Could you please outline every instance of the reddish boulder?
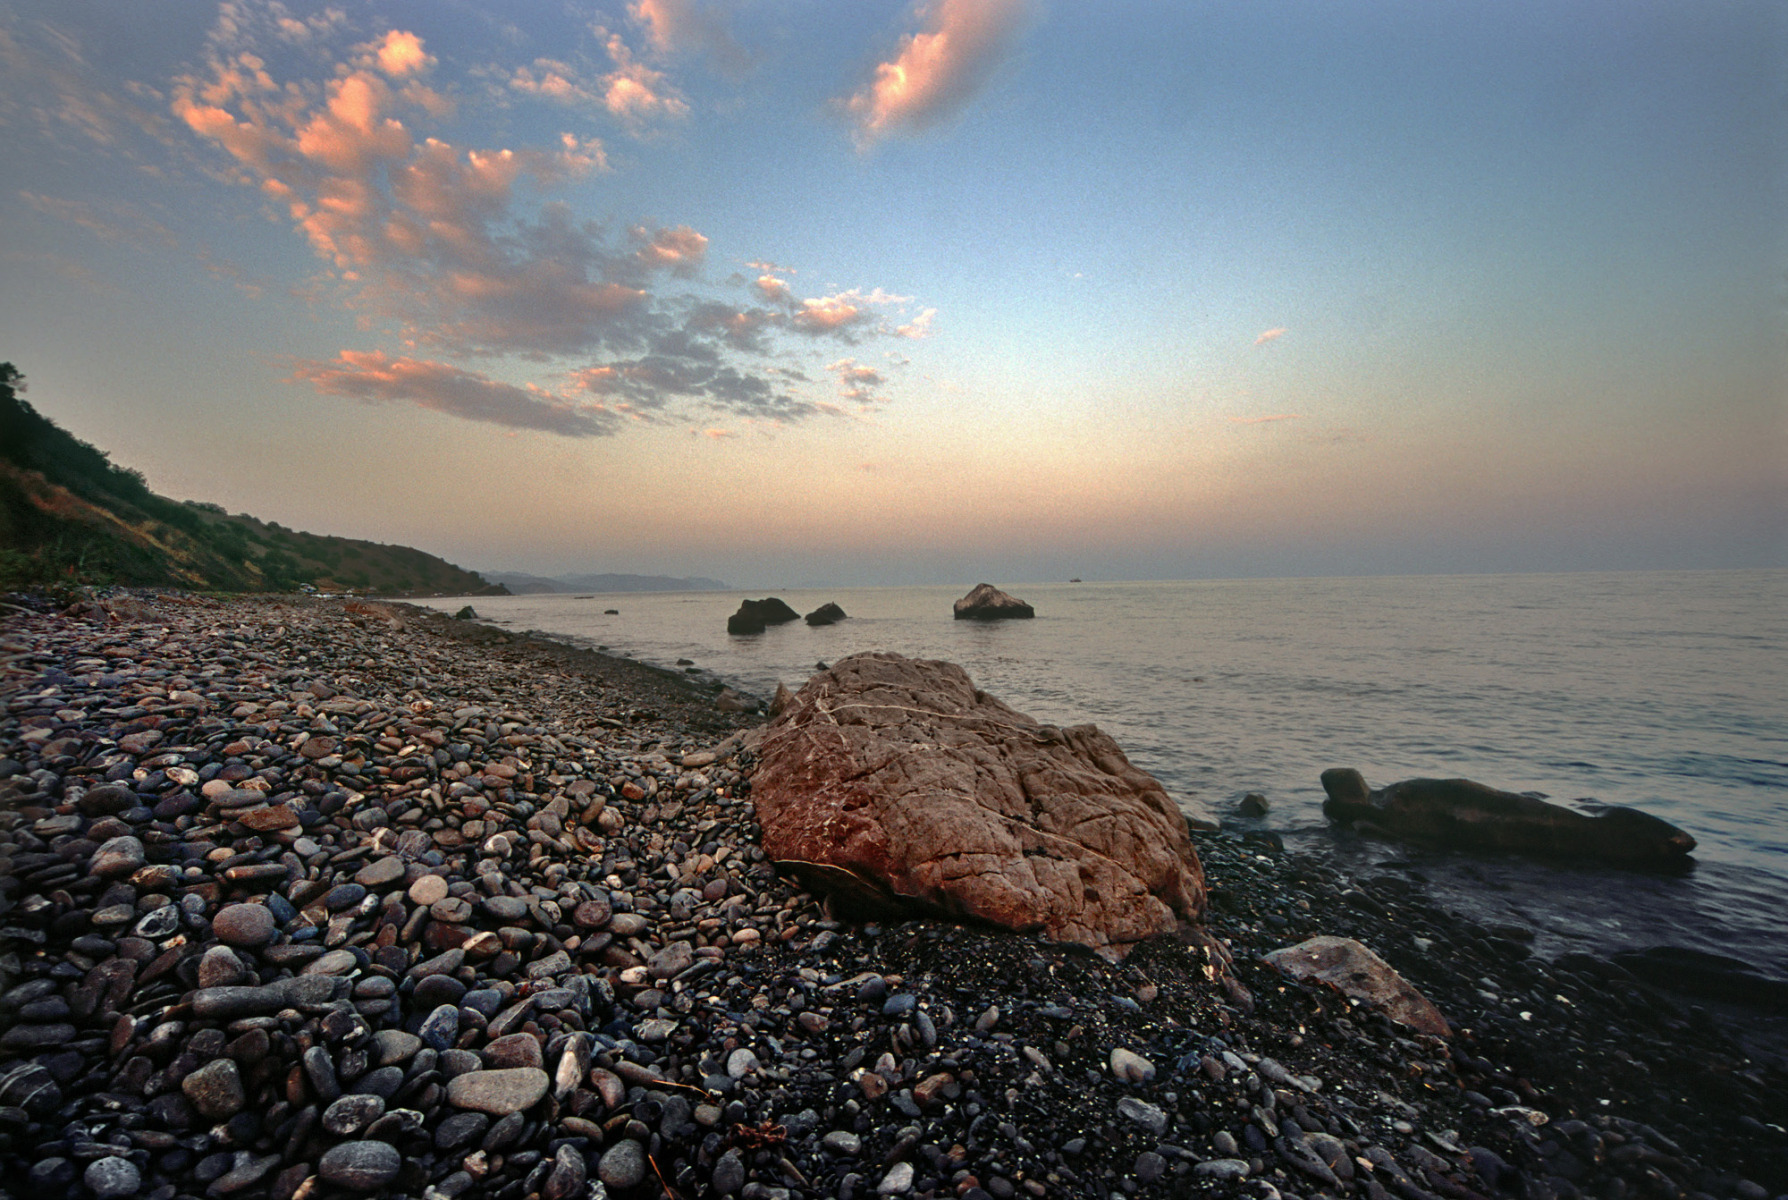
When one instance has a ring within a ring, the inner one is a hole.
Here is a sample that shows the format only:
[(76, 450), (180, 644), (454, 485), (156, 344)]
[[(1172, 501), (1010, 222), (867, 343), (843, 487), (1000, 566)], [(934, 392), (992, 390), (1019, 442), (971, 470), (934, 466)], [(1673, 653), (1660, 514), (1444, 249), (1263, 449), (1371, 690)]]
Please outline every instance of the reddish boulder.
[(811, 678), (764, 731), (751, 790), (767, 853), (810, 885), (852, 901), (971, 919), (1087, 945), (1109, 958), (1119, 959), (1138, 941), (1197, 922), (1206, 903), (1203, 872), (1187, 833), (1187, 820), (1155, 779), (1132, 765), (1114, 741), (1091, 725), (1062, 728), (1044, 725), (977, 690), (961, 666), (883, 653), (853, 655)]

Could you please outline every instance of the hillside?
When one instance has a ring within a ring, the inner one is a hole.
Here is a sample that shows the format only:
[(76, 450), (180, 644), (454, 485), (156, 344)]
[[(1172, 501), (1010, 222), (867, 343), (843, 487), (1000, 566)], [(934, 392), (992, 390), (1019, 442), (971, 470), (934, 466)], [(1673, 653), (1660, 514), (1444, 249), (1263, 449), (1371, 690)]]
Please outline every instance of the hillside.
[(295, 531), (211, 504), (175, 501), (152, 492), (141, 473), (113, 465), (104, 451), (66, 432), (20, 397), (25, 380), (11, 363), (0, 363), (0, 589), (79, 583), (167, 586), (220, 591), (291, 591), (308, 584), (324, 590), (372, 591), (387, 594), (437, 593), (478, 594), (501, 590), (473, 573), (413, 548)]
[(617, 574), (610, 573), (544, 577), (518, 572), (487, 572), (483, 575), (495, 583), (502, 583), (513, 594), (572, 593), (583, 592), (607, 593), (616, 592), (718, 590), (730, 590), (728, 585), (720, 581), (702, 577), (673, 577), (657, 575)]

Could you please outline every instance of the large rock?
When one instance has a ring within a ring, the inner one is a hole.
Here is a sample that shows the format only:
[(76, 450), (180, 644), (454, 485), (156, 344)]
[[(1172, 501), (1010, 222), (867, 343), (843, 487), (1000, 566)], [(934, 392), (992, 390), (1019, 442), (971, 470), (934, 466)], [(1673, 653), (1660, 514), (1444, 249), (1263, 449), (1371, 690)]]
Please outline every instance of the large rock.
[(806, 615), (805, 622), (811, 626), (821, 626), (833, 624), (841, 620), (847, 619), (847, 614), (836, 602), (829, 602)]
[(800, 615), (779, 598), (770, 597), (763, 600), (743, 600), (738, 610), (728, 619), (727, 632), (734, 634), (761, 633), (769, 625), (780, 624), (801, 619)]
[(1288, 976), (1327, 984), (1384, 1012), (1389, 1018), (1418, 1031), (1444, 1037), (1450, 1034), (1449, 1024), (1439, 1010), (1372, 950), (1354, 939), (1322, 936), (1263, 955), (1263, 960)]
[(1140, 940), (1197, 922), (1205, 904), (1203, 872), (1189, 839), (1186, 819), (1156, 780), (1131, 764), (1113, 740), (1091, 724), (1063, 729), (1042, 724), (977, 690), (959, 665), (870, 652), (850, 657), (813, 676), (765, 731), (751, 788), (766, 852), (811, 885), (860, 903), (943, 913), (1085, 944), (1115, 960)]
[(1034, 618), (1034, 609), (1030, 605), (986, 583), (980, 583), (966, 595), (954, 603), (954, 619), (977, 619)]
[(1578, 802), (1592, 811), (1586, 813), (1522, 794), (1504, 792), (1467, 780), (1411, 779), (1371, 791), (1358, 770), (1337, 768), (1324, 771), (1320, 779), (1328, 795), (1323, 812), (1332, 819), (1379, 830), (1394, 836), (1466, 848), (1657, 866), (1681, 863), (1697, 844), (1694, 838), (1674, 825), (1635, 809)]

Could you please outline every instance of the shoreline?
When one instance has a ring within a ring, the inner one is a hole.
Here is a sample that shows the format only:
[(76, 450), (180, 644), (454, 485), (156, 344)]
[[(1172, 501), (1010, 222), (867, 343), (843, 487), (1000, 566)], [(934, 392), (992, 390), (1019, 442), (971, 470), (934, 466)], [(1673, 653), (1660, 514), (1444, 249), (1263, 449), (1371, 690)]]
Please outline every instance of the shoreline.
[[(747, 759), (706, 756), (759, 716), (715, 709), (719, 684), (531, 633), (511, 633), (416, 606), (282, 597), (224, 600), (119, 593), (108, 616), (7, 613), (5, 715), (0, 731), (0, 892), (0, 1177), (12, 1194), (301, 1197), (365, 1194), (578, 1198), (598, 1181), (614, 1196), (1113, 1195), (1706, 1195), (1761, 1200), (1788, 1190), (1788, 1073), (1747, 1059), (1709, 1017), (1588, 956), (1535, 962), (1513, 929), (1474, 927), (1392, 876), (1359, 880), (1245, 834), (1194, 834), (1213, 894), (1207, 929), (1230, 942), (1242, 991), (1216, 987), (1187, 947), (1150, 943), (1116, 966), (1071, 947), (927, 920), (851, 927), (777, 875), (756, 848)], [(1359, 937), (1454, 1020), (1450, 1045), (1276, 976), (1256, 955), (1319, 933)], [(1152, 1079), (1114, 1078), (1108, 1056), (1121, 1047), (1148, 1060)]]

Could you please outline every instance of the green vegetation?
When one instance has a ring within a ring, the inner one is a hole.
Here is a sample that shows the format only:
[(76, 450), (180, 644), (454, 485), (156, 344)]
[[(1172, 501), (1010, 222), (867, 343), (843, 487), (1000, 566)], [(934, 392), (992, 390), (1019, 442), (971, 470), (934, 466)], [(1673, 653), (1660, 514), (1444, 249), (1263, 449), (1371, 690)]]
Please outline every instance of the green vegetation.
[(354, 589), (392, 595), (418, 593), (479, 594), (497, 590), (479, 576), (416, 549), (294, 531), (207, 503), (173, 500), (154, 493), (141, 473), (112, 464), (106, 452), (66, 432), (24, 400), (25, 378), (11, 362), (0, 363), (0, 589), (110, 583), (181, 587), (226, 592)]

